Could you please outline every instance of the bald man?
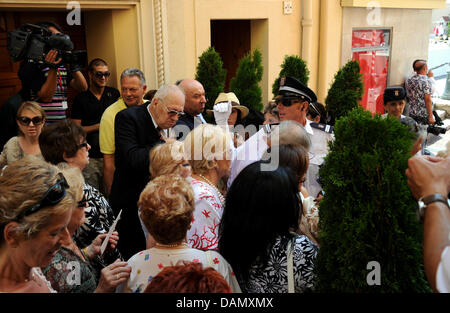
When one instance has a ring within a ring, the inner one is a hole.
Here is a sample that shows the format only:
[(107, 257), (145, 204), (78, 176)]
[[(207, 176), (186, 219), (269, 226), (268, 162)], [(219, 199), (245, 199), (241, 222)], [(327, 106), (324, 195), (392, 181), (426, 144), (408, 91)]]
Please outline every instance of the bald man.
[(176, 125), (186, 125), (191, 131), (196, 126), (200, 124), (206, 123), (202, 115), (203, 110), (204, 111), (206, 103), (205, 91), (202, 84), (196, 80), (192, 79), (184, 79), (179, 81), (177, 85), (183, 90), (185, 94), (185, 98), (184, 111), (185, 115), (179, 118)]

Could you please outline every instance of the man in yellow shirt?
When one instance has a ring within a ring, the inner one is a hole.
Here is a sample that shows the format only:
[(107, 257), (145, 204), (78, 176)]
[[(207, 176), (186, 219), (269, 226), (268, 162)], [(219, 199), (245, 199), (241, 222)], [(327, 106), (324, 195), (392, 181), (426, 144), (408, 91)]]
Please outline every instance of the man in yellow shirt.
[(121, 84), (121, 98), (106, 109), (102, 116), (100, 123), (100, 150), (103, 154), (103, 165), (105, 188), (108, 196), (110, 192), (115, 170), (115, 145), (114, 124), (117, 113), (127, 108), (143, 104), (143, 97), (146, 91), (146, 83), (144, 75), (139, 69), (133, 68), (128, 68), (122, 72), (120, 80)]

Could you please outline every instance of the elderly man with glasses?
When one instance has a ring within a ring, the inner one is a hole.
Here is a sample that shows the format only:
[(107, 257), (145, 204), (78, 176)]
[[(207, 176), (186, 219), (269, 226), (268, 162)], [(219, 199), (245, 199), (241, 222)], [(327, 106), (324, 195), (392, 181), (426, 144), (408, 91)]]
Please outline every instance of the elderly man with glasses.
[(278, 95), (275, 99), (279, 110), (280, 121), (293, 120), (303, 125), (310, 138), (312, 145), (309, 153), (310, 159), (305, 186), (310, 196), (317, 197), (320, 193), (322, 189), (318, 181), (318, 175), (319, 167), (323, 162), (324, 158), (328, 152), (328, 142), (333, 139), (333, 130), (331, 126), (325, 124), (313, 122), (307, 119), (308, 109), (311, 104), (316, 103), (317, 98), (314, 92), (295, 78), (289, 77), (283, 77), (280, 81), (280, 86)]
[(177, 85), (163, 85), (156, 92), (151, 103), (129, 108), (119, 112), (115, 119), (115, 163), (116, 167), (110, 197), (110, 203), (116, 215), (122, 209), (121, 220), (118, 224), (118, 230), (121, 235), (121, 239), (119, 243), (121, 251), (125, 258), (129, 258), (139, 251), (146, 250), (145, 237), (139, 220), (137, 204), (140, 194), (145, 187), (149, 180), (148, 170), (149, 166), (149, 151), (156, 145), (165, 141), (166, 135), (165, 131), (175, 125), (179, 117), (183, 115), (185, 96), (183, 92)]

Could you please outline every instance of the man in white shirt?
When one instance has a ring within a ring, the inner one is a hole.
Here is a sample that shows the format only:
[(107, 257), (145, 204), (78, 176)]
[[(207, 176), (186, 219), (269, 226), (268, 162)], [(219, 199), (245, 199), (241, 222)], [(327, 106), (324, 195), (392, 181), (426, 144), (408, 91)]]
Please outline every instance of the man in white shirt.
[(316, 198), (322, 189), (318, 181), (318, 176), (319, 168), (328, 152), (328, 142), (334, 139), (332, 135), (333, 130), (331, 126), (324, 124), (312, 122), (307, 119), (307, 115), (309, 104), (317, 101), (317, 97), (313, 91), (296, 79), (291, 77), (283, 77), (280, 81), (280, 86), (278, 95), (275, 99), (279, 109), (280, 121), (292, 120), (298, 122), (304, 127), (310, 138), (312, 144), (310, 152), (310, 160), (306, 180), (304, 185), (310, 195)]

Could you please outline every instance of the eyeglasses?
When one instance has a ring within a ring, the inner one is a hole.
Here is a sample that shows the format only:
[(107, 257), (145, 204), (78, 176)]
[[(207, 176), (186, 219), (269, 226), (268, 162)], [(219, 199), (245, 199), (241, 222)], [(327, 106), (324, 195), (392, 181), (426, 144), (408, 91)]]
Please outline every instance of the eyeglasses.
[(283, 106), (288, 107), (296, 103), (298, 103), (302, 101), (301, 99), (297, 98), (290, 98), (285, 97), (276, 99), (275, 100), (276, 105), (279, 105), (281, 103)]
[(169, 110), (167, 106), (161, 101), (160, 102), (164, 107), (169, 115), (169, 116), (174, 117), (176, 114), (179, 117), (184, 115), (186, 113), (175, 110)]
[(58, 173), (58, 178), (57, 183), (53, 185), (45, 192), (40, 201), (27, 209), (20, 214), (19, 215), (16, 220), (18, 221), (24, 217), (32, 214), (36, 212), (45, 207), (55, 205), (61, 201), (66, 195), (66, 190), (69, 186), (65, 178), (62, 173)]
[(95, 72), (95, 76), (100, 79), (104, 76), (106, 78), (107, 78), (112, 74), (109, 72)]
[(88, 143), (86, 142), (81, 143), (79, 146), (78, 144), (78, 149), (86, 148), (87, 150), (88, 146)]
[(18, 117), (17, 118), (17, 119), (21, 125), (28, 126), (32, 121), (34, 125), (39, 125), (43, 122), (44, 118), (42, 117), (37, 116), (32, 118), (22, 116)]

